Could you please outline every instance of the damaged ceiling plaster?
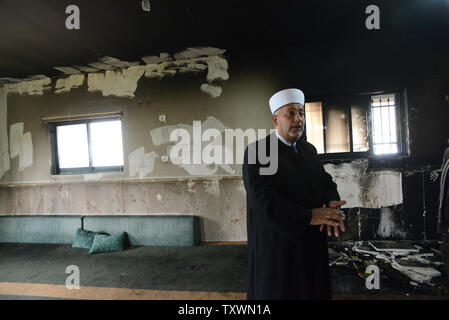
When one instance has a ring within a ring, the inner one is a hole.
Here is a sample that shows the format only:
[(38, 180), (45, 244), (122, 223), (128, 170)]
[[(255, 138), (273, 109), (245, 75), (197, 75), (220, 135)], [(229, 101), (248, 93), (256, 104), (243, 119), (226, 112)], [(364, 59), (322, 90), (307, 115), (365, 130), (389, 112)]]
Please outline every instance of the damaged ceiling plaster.
[[(196, 47), (187, 49), (177, 53), (172, 56), (167, 53), (162, 53), (158, 56), (145, 56), (140, 59), (146, 64), (142, 65), (139, 61), (132, 62), (124, 61), (111, 57), (102, 57), (99, 62), (89, 63), (88, 66), (53, 67), (69, 77), (56, 80), (55, 94), (70, 92), (71, 88), (78, 88), (83, 84), (85, 76), (82, 72), (87, 73), (87, 84), (89, 92), (100, 92), (105, 96), (112, 96), (133, 98), (139, 80), (142, 76), (161, 79), (168, 76), (173, 76), (179, 73), (197, 73), (207, 70), (207, 75), (204, 83), (200, 85), (200, 90), (214, 98), (220, 97), (223, 89), (215, 83), (219, 81), (229, 80), (228, 63), (223, 55), (226, 50), (212, 47)], [(51, 79), (41, 74), (24, 79), (0, 78), (0, 84), (4, 85), (10, 93), (34, 95), (42, 95), (44, 90), (51, 90)]]

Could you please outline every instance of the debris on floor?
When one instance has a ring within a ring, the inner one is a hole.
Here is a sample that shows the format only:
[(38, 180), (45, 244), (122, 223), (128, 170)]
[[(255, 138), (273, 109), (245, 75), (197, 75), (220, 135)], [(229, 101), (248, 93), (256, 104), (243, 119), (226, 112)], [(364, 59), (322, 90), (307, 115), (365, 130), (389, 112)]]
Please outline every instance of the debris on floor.
[(379, 267), (381, 279), (384, 287), (393, 286), (405, 288), (409, 288), (415, 291), (419, 289), (430, 291), (431, 294), (446, 294), (448, 291), (448, 283), (444, 271), (444, 266), (439, 248), (440, 243), (437, 241), (413, 241), (402, 240), (398, 241), (361, 241), (329, 242), (329, 265), (334, 272), (342, 275), (350, 271), (355, 272), (358, 278), (366, 279), (372, 274), (366, 272), (366, 268), (371, 265), (375, 265)]

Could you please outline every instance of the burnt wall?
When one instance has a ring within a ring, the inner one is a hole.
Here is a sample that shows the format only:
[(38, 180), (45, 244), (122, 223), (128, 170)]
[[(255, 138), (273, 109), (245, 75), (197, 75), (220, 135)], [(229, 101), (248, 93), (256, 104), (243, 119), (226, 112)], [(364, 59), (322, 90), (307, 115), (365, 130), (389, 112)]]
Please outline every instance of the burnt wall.
[[(142, 176), (131, 176), (129, 168), (129, 154), (143, 146), (146, 153), (153, 152), (163, 155), (167, 147), (152, 144), (150, 130), (166, 125), (191, 124), (195, 120), (205, 121), (211, 115), (229, 128), (271, 128), (271, 119), (267, 101), (274, 92), (285, 87), (300, 87), (307, 97), (313, 95), (336, 95), (407, 89), (406, 117), (399, 120), (408, 125), (410, 156), (396, 158), (368, 159), (367, 175), (386, 171), (400, 173), (402, 203), (383, 206), (381, 200), (377, 208), (358, 206), (345, 209), (348, 215), (348, 230), (344, 239), (408, 238), (413, 239), (436, 239), (436, 215), (439, 180), (430, 180), (430, 172), (440, 167), (444, 149), (448, 146), (449, 130), (449, 102), (445, 99), (449, 92), (449, 77), (447, 25), (446, 13), (441, 10), (441, 4), (431, 7), (419, 2), (391, 4), (387, 1), (377, 2), (381, 9), (381, 29), (368, 31), (364, 26), (364, 7), (371, 3), (361, 1), (358, 5), (317, 3), (314, 7), (303, 11), (293, 2), (269, 8), (264, 1), (257, 10), (267, 18), (240, 19), (231, 30), (212, 39), (200, 30), (197, 38), (192, 38), (188, 45), (213, 46), (228, 50), (223, 55), (229, 65), (229, 80), (218, 82), (224, 92), (214, 99), (199, 89), (205, 78), (205, 73), (184, 74), (160, 79), (139, 79), (133, 97), (104, 96), (97, 92), (89, 92), (87, 83), (67, 93), (55, 94), (55, 78), (50, 89), (39, 96), (8, 93), (6, 128), (18, 122), (24, 122), (24, 132), (31, 132), (33, 139), (33, 165), (20, 171), (17, 157), (11, 160), (11, 168), (1, 177), (0, 199), (4, 200), (0, 214), (66, 214), (75, 213), (98, 214), (150, 214), (180, 211), (200, 215), (204, 220), (203, 240), (244, 240), (246, 236), (244, 213), (245, 200), (241, 182), (220, 182), (222, 178), (241, 179), (240, 167), (236, 165), (227, 169), (220, 167), (209, 175), (189, 173), (182, 168), (155, 160), (154, 170)], [(94, 179), (86, 175), (56, 176), (50, 174), (50, 147), (48, 130), (42, 122), (43, 117), (114, 111), (123, 111), (125, 171), (118, 174), (105, 174)], [(138, 60), (143, 54), (156, 55), (161, 52), (144, 52), (127, 52), (127, 60)], [(160, 124), (158, 114), (167, 114), (168, 124)], [(360, 183), (360, 189), (369, 189), (369, 179)], [(192, 178), (199, 179), (206, 182), (192, 183)], [(163, 49), (170, 51), (176, 46), (167, 46)], [(111, 199), (116, 199), (117, 205), (111, 205)], [(286, 23), (290, 18), (298, 23)], [(242, 32), (233, 33), (238, 26)], [(193, 189), (195, 183), (204, 185)], [(351, 160), (341, 161), (351, 164)]]

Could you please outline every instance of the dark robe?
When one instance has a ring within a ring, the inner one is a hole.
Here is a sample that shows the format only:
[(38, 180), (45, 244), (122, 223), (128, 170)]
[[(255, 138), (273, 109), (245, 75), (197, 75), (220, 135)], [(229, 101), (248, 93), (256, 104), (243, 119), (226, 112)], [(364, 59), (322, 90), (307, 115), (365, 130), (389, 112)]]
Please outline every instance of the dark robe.
[[(247, 224), (249, 275), (247, 299), (332, 299), (328, 260), (327, 229), (320, 233), (319, 226), (310, 226), (312, 209), (320, 207), (332, 200), (340, 200), (336, 185), (317, 157), (317, 152), (314, 146), (300, 138), (297, 142), (298, 153), (278, 139), (278, 170), (274, 175), (259, 175), (259, 168), (269, 165), (261, 165), (259, 161), (255, 164), (248, 163), (248, 146), (246, 150), (242, 169), (244, 184), (247, 194)], [(265, 140), (268, 156), (270, 152), (269, 139), (277, 139), (274, 133), (259, 141)], [(251, 146), (259, 147), (258, 141)]]

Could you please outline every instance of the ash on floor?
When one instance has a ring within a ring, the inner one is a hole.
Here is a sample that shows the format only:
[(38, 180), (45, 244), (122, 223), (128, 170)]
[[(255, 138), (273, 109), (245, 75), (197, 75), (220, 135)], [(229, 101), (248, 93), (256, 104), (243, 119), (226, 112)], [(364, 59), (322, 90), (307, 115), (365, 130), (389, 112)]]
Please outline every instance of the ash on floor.
[[(329, 263), (334, 294), (348, 295), (405, 296), (438, 296), (442, 298), (449, 298), (448, 280), (445, 273), (438, 241), (363, 241), (329, 242)], [(368, 266), (377, 266), (379, 273), (379, 281), (377, 290), (374, 277), (371, 276), (373, 271), (367, 270)]]

